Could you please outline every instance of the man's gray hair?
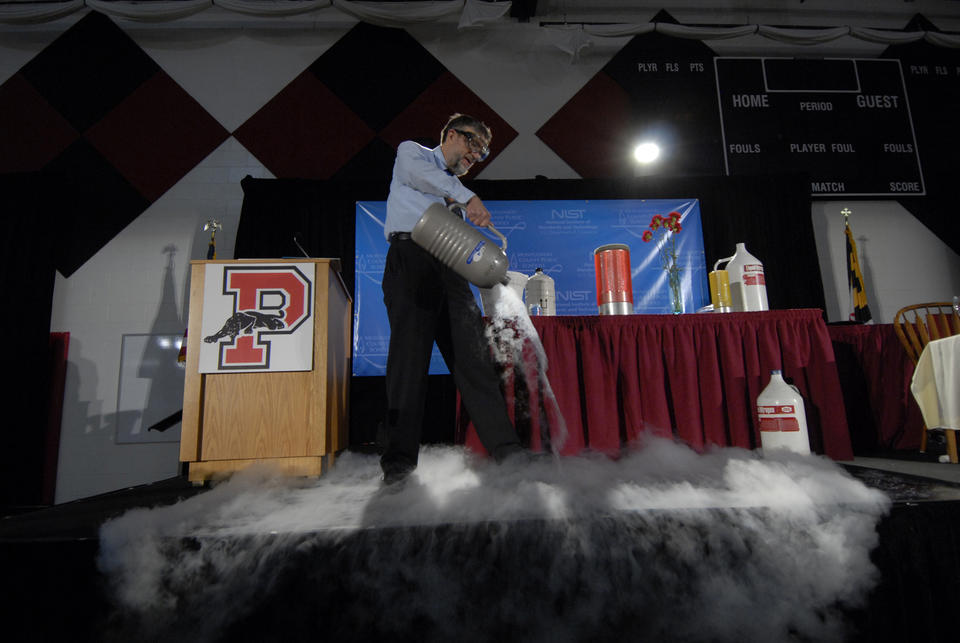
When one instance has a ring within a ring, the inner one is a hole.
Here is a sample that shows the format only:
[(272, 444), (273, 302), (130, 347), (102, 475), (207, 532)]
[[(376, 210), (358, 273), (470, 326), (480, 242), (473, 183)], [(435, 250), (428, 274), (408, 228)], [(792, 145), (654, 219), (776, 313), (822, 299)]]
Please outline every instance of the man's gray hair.
[(441, 143), (445, 142), (449, 130), (454, 129), (470, 128), (483, 135), (488, 144), (492, 137), (492, 133), (489, 127), (481, 121), (471, 116), (464, 114), (456, 113), (450, 117), (441, 132)]

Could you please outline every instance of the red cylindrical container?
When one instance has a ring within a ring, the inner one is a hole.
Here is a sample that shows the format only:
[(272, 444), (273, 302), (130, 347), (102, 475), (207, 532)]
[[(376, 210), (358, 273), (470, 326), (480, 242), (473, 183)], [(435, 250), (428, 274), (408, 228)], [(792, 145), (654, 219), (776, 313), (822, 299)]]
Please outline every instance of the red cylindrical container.
[(594, 253), (598, 310), (600, 315), (633, 314), (633, 297), (629, 247), (624, 244), (609, 244), (597, 248)]

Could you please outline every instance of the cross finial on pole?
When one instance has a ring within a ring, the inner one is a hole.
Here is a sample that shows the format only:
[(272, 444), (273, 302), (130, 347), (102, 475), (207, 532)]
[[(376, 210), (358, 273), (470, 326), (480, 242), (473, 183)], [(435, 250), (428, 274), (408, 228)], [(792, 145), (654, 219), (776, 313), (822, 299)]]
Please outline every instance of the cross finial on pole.
[(852, 212), (849, 208), (845, 207), (841, 211), (841, 213), (844, 217), (844, 225), (848, 227), (848, 222), (850, 214), (852, 214)]
[(215, 235), (217, 230), (222, 230), (222, 225), (220, 221), (215, 219), (211, 219), (206, 222), (204, 226), (204, 231), (211, 230), (211, 238)]

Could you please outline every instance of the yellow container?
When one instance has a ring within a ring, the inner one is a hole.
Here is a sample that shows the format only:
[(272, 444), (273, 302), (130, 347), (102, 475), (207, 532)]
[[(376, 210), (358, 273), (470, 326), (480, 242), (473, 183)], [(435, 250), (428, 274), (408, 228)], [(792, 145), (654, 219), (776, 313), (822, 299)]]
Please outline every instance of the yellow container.
[(708, 275), (711, 298), (714, 312), (730, 312), (732, 309), (732, 298), (730, 289), (729, 274), (727, 270), (713, 270)]

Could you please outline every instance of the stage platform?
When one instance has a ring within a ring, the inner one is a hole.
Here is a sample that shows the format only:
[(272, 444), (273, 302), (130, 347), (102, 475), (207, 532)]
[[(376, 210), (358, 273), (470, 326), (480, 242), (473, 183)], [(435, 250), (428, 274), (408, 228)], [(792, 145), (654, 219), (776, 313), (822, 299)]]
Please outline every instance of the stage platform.
[[(952, 608), (960, 597), (960, 484), (850, 463), (841, 465), (846, 474), (889, 497), (890, 505), (876, 524), (877, 543), (868, 554), (878, 573), (861, 605), (845, 604), (842, 577), (830, 580), (837, 594), (824, 605), (808, 596), (775, 595), (804, 564), (793, 559), (809, 534), (793, 541), (789, 531), (742, 531), (742, 522), (773, 523), (780, 519), (770, 507), (657, 507), (627, 512), (608, 511), (559, 517), (506, 518), (412, 524), (371, 524), (351, 529), (218, 531), (210, 527), (173, 538), (145, 529), (119, 538), (167, 538), (154, 551), (166, 551), (165, 592), (149, 594), (160, 603), (139, 610), (119, 609), (114, 587), (100, 567), (127, 563), (98, 563), (103, 523), (119, 516), (151, 515), (156, 508), (195, 504), (217, 491), (176, 478), (5, 518), (0, 523), (0, 565), (6, 640), (63, 641), (364, 641), (376, 639), (408, 641), (627, 641), (818, 640), (943, 642), (957, 640)], [(368, 504), (415, 504), (431, 497), (431, 483), (424, 480), (420, 489), (376, 490)], [(217, 567), (216, 558), (191, 558), (200, 549), (237, 562), (235, 567)], [(188, 578), (178, 574), (200, 560), (210, 567)], [(523, 493), (551, 486), (534, 476)], [(846, 509), (840, 508), (812, 521), (842, 519)], [(789, 615), (795, 609), (811, 611), (799, 621)], [(128, 579), (125, 591), (133, 593), (137, 581)], [(767, 622), (786, 629), (764, 631)], [(756, 576), (741, 587), (737, 578)], [(727, 613), (708, 615), (714, 605)], [(800, 592), (817, 586), (812, 578)]]

